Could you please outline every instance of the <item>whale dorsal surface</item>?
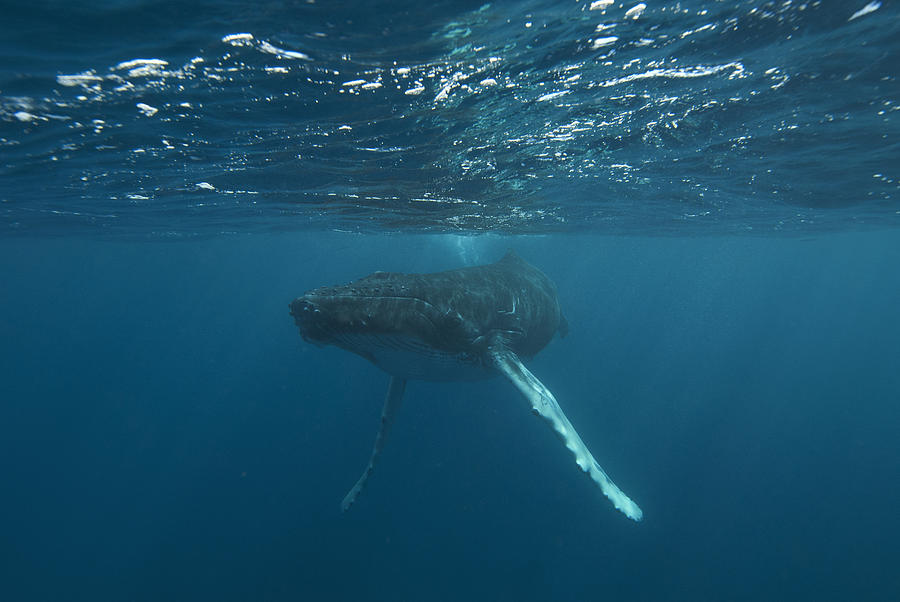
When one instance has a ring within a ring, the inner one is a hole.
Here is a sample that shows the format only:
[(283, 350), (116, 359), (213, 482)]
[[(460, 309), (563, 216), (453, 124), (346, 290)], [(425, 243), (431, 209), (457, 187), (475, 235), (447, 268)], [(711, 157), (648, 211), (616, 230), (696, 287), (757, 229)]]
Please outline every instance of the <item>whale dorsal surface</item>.
[(566, 334), (568, 326), (560, 310), (555, 285), (544, 273), (511, 252), (495, 263), (428, 274), (378, 272), (344, 285), (320, 287), (304, 294), (289, 305), (303, 339), (318, 345), (332, 344), (366, 358), (391, 376), (376, 442), (367, 469), (342, 502), (345, 510), (354, 502), (372, 473), (404, 393), (407, 380), (473, 380), (501, 375), (511, 382), (527, 401), (534, 413), (546, 420), (575, 457), (576, 463), (600, 488), (617, 509), (636, 521), (642, 518), (642, 510), (609, 479), (564, 414), (554, 396), (522, 363), (522, 358), (531, 358), (548, 344), (556, 333)]

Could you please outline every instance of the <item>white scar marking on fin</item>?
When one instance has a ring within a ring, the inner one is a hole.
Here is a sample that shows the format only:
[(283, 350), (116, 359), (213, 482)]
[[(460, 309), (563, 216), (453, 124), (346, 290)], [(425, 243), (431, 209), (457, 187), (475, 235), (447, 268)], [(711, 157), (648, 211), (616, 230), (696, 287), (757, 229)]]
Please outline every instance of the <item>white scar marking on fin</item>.
[(343, 511), (347, 511), (351, 506), (364, 488), (369, 477), (374, 471), (375, 464), (382, 450), (396, 413), (400, 407), (406, 384), (406, 379), (392, 376), (385, 400), (379, 428), (368, 465), (360, 478), (344, 498), (341, 505)]
[(603, 493), (613, 504), (616, 508), (635, 521), (641, 521), (643, 514), (639, 506), (614, 484), (592, 455), (563, 412), (554, 396), (521, 362), (515, 354), (507, 350), (489, 352), (495, 365), (531, 404), (533, 412), (545, 419), (560, 437), (566, 446), (574, 455), (578, 465), (600, 488)]

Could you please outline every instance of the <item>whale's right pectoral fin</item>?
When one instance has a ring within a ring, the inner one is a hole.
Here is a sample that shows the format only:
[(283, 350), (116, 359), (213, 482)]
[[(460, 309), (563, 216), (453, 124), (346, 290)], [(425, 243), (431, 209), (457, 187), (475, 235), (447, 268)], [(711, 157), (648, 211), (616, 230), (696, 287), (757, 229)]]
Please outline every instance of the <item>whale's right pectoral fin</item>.
[(574, 455), (578, 465), (600, 488), (603, 493), (613, 504), (616, 508), (635, 521), (642, 520), (642, 509), (612, 482), (590, 452), (563, 412), (554, 396), (522, 363), (514, 352), (504, 349), (489, 352), (494, 365), (522, 394), (530, 402), (533, 412), (546, 420), (563, 441), (566, 446)]
[(392, 377), (385, 400), (381, 418), (380, 427), (378, 431), (369, 462), (364, 472), (353, 487), (344, 498), (341, 505), (343, 511), (347, 511), (362, 491), (366, 484), (369, 477), (373, 472), (375, 465), (383, 447), (397, 411), (400, 407), (406, 384), (406, 380), (398, 377)]

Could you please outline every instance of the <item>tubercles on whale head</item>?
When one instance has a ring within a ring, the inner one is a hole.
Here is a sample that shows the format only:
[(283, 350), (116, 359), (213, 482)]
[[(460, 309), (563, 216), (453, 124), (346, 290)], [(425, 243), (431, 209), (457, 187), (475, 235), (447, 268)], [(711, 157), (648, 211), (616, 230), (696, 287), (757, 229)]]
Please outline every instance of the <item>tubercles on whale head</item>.
[(289, 305), (291, 314), (294, 318), (303, 339), (318, 346), (326, 346), (329, 342), (329, 336), (328, 331), (322, 318), (323, 314), (319, 306), (311, 299), (306, 295), (296, 299)]
[(322, 287), (308, 292), (294, 300), (290, 305), (290, 311), (303, 339), (319, 346), (335, 344), (349, 334), (357, 335), (372, 332), (372, 315), (367, 309), (365, 299), (356, 297), (352, 294), (348, 294), (347, 287)]

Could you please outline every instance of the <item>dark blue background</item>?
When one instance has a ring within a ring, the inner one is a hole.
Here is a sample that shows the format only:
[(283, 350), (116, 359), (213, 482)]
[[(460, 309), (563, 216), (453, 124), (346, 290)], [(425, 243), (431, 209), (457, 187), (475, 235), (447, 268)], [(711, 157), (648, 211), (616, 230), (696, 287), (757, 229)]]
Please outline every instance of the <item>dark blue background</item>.
[[(0, 597), (6, 600), (550, 600), (628, 599), (643, 600), (891, 600), (899, 596), (900, 411), (898, 242), (894, 232), (801, 239), (550, 237), (529, 238), (300, 235), (238, 237), (192, 242), (119, 243), (76, 239), (0, 240), (0, 476)], [(639, 525), (621, 516), (575, 468), (566, 450), (502, 380), (462, 384), (412, 383), (378, 471), (357, 506), (342, 516), (338, 504), (366, 463), (388, 377), (354, 355), (304, 344), (286, 311), (289, 300), (312, 286), (342, 282), (377, 269), (427, 271), (495, 260), (510, 246), (555, 279), (572, 331), (531, 362), (609, 473), (645, 510)]]

